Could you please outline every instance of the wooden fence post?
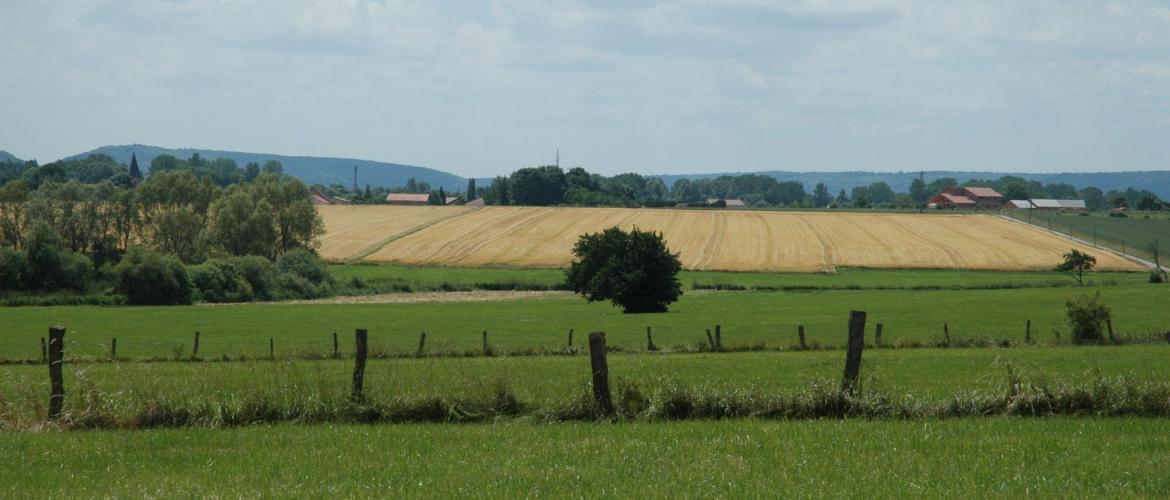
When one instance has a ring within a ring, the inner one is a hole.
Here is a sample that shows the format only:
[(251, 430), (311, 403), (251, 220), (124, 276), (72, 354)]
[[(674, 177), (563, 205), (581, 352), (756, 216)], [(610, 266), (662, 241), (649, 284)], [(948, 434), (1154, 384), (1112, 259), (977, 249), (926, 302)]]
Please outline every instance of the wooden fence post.
[(51, 386), (48, 415), (49, 420), (55, 420), (61, 416), (65, 395), (62, 370), (63, 366), (63, 347), (65, 328), (60, 326), (49, 327), (48, 356), (49, 374)]
[(336, 359), (340, 357), (339, 352), (339, 347), (338, 336), (336, 332), (333, 332), (333, 357)]
[(198, 357), (198, 354), (200, 342), (200, 332), (196, 331), (194, 334), (193, 350), (192, 357)]
[(423, 356), (425, 347), (426, 333), (424, 330), (420, 335), (416, 356), (420, 357)]
[(571, 348), (573, 347), (573, 328), (568, 329), (568, 347)]
[(944, 342), (945, 346), (950, 347), (951, 345), (951, 338), (949, 334), (949, 327), (947, 323), (944, 323)]
[(368, 335), (366, 329), (357, 329), (355, 332), (355, 361), (352, 382), (351, 402), (360, 402), (364, 400), (363, 392), (364, 382), (364, 372), (368, 350)]
[(1106, 323), (1109, 340), (1111, 344), (1116, 344), (1116, 339), (1114, 335), (1114, 332), (1111, 318), (1107, 318)]
[(877, 323), (875, 331), (875, 347), (881, 347), (882, 339), (883, 323)]
[(647, 344), (647, 351), (658, 351), (658, 347), (654, 343), (652, 337), (652, 331), (650, 326), (646, 326)]
[(1026, 321), (1025, 336), (1025, 344), (1032, 344), (1031, 329), (1031, 321), (1030, 319)]
[(723, 350), (721, 335), (721, 325), (717, 324), (715, 327), (715, 344), (716, 350), (721, 351)]
[(614, 410), (609, 385), (605, 332), (594, 332), (589, 335), (589, 343), (593, 381), (593, 392), (596, 400), (605, 415), (611, 415)]
[(274, 338), (270, 337), (270, 354), (269, 358), (270, 360), (274, 360), (275, 359), (274, 354)]
[(807, 350), (808, 346), (806, 342), (805, 329), (804, 325), (799, 325), (798, 328), (799, 344), (801, 350)]
[(111, 360), (116, 360), (117, 358), (117, 339), (112, 337), (111, 342)]
[(710, 329), (706, 329), (706, 333), (709, 345), (711, 351), (715, 351), (715, 342)]
[(851, 311), (850, 315), (848, 335), (848, 346), (843, 381), (843, 390), (851, 394), (855, 391), (859, 379), (862, 354), (864, 347), (864, 337), (866, 313), (862, 311)]
[(482, 332), (482, 352), (484, 356), (491, 356), (492, 354), (488, 339), (488, 333), (486, 330)]
[(42, 362), (47, 363), (48, 361), (48, 355), (46, 339), (45, 337), (40, 337), (41, 351), (41, 355), (42, 353), (41, 360)]

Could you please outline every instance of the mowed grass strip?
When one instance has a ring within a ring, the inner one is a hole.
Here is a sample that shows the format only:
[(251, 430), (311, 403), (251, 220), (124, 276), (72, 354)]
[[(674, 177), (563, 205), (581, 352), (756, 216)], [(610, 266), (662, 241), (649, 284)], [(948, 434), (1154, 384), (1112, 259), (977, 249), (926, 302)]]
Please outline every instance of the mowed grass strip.
[(10, 434), (0, 441), (0, 497), (280, 496), (439, 497), (769, 497), (774, 495), (848, 497), (1165, 497), (1170, 495), (1170, 421), (1158, 419), (1042, 419), (991, 418), (936, 421), (716, 421), (667, 423), (531, 425), (522, 423), (457, 426), (437, 424), (386, 426), (279, 426), (245, 428)]
[[(708, 288), (817, 289), (906, 289), (910, 290), (1047, 287), (1070, 287), (1076, 284), (1068, 274), (1052, 271), (999, 271), (932, 269), (897, 269), (838, 268), (836, 273), (771, 273), (763, 272), (681, 271), (678, 278), (684, 289)], [(362, 263), (358, 264), (331, 264), (328, 269), (340, 282), (347, 283), (358, 277), (370, 285), (389, 285), (396, 290), (429, 291), (449, 289), (554, 288), (564, 285), (564, 271), (560, 269), (489, 267), (410, 266), (393, 264)], [(1102, 286), (1143, 284), (1148, 282), (1148, 274), (1139, 272), (1090, 272), (1085, 277), (1087, 284)]]
[[(570, 263), (572, 247), (580, 235), (616, 226), (661, 232), (669, 248), (679, 254), (684, 268), (697, 270), (818, 272), (838, 267), (1021, 270), (1049, 269), (1071, 248), (1089, 252), (1090, 248), (1055, 234), (1014, 223), (993, 215), (852, 213), (545, 207), (487, 207), (467, 214), (441, 221), (392, 241), (367, 256), (367, 260), (419, 265), (561, 267)], [(1114, 254), (1098, 255), (1100, 269), (1137, 270), (1141, 267)], [(370, 207), (388, 213), (415, 207)], [(334, 230), (327, 219), (327, 235)], [(347, 227), (339, 221), (334, 226)]]
[(974, 340), (1024, 342), (1025, 322), (1031, 319), (1033, 339), (1041, 343), (1068, 338), (1064, 303), (1070, 298), (1098, 292), (1113, 311), (1113, 324), (1117, 335), (1150, 337), (1170, 330), (1170, 294), (1156, 284), (1093, 288), (1046, 288), (1002, 290), (771, 292), (687, 293), (665, 314), (628, 315), (606, 303), (589, 303), (577, 297), (506, 302), (385, 304), (256, 304), (168, 307), (31, 307), (3, 309), (4, 321), (0, 328), (0, 360), (40, 359), (40, 339), (51, 325), (66, 325), (66, 357), (108, 358), (111, 338), (118, 338), (118, 356), (137, 358), (189, 357), (195, 331), (201, 331), (200, 357), (268, 356), (271, 338), (278, 356), (326, 355), (332, 352), (332, 332), (340, 334), (343, 353), (352, 352), (352, 332), (359, 327), (368, 329), (373, 354), (405, 355), (415, 353), (420, 332), (426, 331), (428, 353), (463, 353), (481, 349), (481, 332), (488, 331), (490, 345), (498, 352), (565, 348), (569, 328), (575, 329), (576, 346), (583, 346), (587, 332), (607, 331), (610, 345), (630, 352), (645, 349), (645, 327), (652, 326), (655, 344), (669, 350), (678, 347), (692, 349), (707, 341), (705, 330), (722, 324), (724, 346), (779, 348), (797, 345), (797, 327), (804, 324), (810, 346), (843, 347), (849, 310), (868, 311), (868, 339), (877, 323), (884, 324), (883, 341), (891, 345), (942, 343), (944, 322), (954, 343)]

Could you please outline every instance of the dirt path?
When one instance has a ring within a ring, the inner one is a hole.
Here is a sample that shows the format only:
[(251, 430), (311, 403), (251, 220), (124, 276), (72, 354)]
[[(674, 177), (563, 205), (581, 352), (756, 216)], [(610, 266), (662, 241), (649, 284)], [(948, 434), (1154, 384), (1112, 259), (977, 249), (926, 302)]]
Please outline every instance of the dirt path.
[[(429, 303), (482, 302), (535, 300), (548, 299), (560, 299), (572, 297), (573, 293), (565, 291), (471, 291), (469, 292), (438, 292), (396, 293), (375, 295), (353, 296), (345, 296), (314, 300), (298, 300), (274, 302), (268, 304), (287, 305), (320, 304), (384, 304)], [(218, 304), (207, 304), (213, 306)]]

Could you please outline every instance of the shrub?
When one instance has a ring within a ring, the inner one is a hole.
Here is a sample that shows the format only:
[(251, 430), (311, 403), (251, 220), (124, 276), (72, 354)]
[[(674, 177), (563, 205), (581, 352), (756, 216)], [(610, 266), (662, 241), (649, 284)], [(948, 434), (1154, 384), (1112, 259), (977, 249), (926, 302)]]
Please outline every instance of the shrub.
[(24, 253), (9, 247), (0, 247), (0, 290), (9, 291), (24, 290), (28, 285), (30, 270)]
[(115, 268), (116, 286), (117, 291), (126, 295), (128, 303), (143, 305), (191, 304), (191, 284), (186, 268), (174, 255), (165, 255), (139, 248), (132, 248)]
[(84, 291), (85, 285), (92, 273), (93, 265), (89, 258), (66, 250), (59, 235), (45, 223), (38, 223), (32, 230), (29, 238), (25, 255), (28, 268), (28, 274), (24, 281), (26, 289), (36, 289), (50, 291), (65, 289)]
[(1104, 337), (1102, 324), (1110, 318), (1110, 309), (1101, 300), (1099, 292), (1091, 298), (1086, 295), (1066, 301), (1067, 315), (1072, 332), (1072, 341), (1077, 344), (1100, 343), (1104, 342)]
[(678, 255), (670, 252), (659, 233), (639, 231), (636, 227), (628, 233), (615, 226), (602, 232), (582, 235), (572, 251), (577, 258), (566, 272), (566, 282), (573, 291), (586, 297), (589, 302), (608, 300), (623, 307), (625, 313), (665, 312), (669, 304), (677, 300), (682, 292), (677, 276), (681, 266)]
[(204, 264), (188, 267), (188, 272), (193, 286), (198, 296), (198, 300), (215, 303), (246, 302), (253, 300), (253, 293), (251, 285), (236, 270), (234, 266), (217, 263), (209, 262)]
[[(278, 287), (277, 272), (271, 261), (259, 256), (247, 256), (243, 257), (235, 257), (216, 261), (216, 266), (226, 266), (233, 273), (247, 283), (251, 289), (251, 298), (247, 299), (270, 300), (276, 297)], [(224, 270), (226, 277), (229, 271)]]

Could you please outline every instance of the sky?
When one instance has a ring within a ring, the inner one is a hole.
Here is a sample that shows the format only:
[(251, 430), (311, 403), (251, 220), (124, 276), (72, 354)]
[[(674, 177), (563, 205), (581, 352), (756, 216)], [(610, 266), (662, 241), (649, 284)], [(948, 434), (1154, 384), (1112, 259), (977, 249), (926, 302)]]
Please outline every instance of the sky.
[(466, 176), (489, 176), (555, 161), (601, 173), (696, 173), (729, 171), (956, 170), (1042, 172), (1170, 169), (1170, 2), (915, 0), (696, 1), (602, 0), (587, 1), (197, 0), (0, 0), (0, 149), (43, 163), (108, 144), (143, 144), (299, 155), (350, 157), (427, 166)]

